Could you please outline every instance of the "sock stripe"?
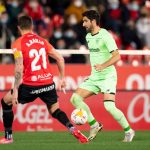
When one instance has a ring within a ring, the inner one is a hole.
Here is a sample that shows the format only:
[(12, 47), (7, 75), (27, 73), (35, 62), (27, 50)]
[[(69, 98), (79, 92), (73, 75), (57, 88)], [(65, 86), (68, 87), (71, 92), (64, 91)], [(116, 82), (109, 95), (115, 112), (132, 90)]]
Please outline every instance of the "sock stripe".
[(129, 126), (128, 127), (124, 129), (124, 131), (128, 131), (132, 128)]
[(102, 102), (116, 102), (113, 100), (105, 100)]
[(90, 122), (89, 123), (90, 127), (91, 126), (96, 123), (96, 120), (95, 119)]

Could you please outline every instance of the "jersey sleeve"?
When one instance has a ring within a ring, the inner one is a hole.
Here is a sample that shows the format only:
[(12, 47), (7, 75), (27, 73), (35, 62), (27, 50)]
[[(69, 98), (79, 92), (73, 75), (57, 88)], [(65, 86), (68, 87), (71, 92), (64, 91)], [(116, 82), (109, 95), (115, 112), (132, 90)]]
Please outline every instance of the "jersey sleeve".
[(113, 51), (117, 50), (118, 48), (114, 39), (113, 40), (113, 36), (107, 31), (105, 35), (104, 34), (103, 39), (106, 44), (106, 46), (109, 52), (111, 53)]
[(11, 46), (12, 51), (13, 49), (14, 58), (16, 59), (20, 57), (22, 57), (21, 44), (21, 39), (16, 40)]

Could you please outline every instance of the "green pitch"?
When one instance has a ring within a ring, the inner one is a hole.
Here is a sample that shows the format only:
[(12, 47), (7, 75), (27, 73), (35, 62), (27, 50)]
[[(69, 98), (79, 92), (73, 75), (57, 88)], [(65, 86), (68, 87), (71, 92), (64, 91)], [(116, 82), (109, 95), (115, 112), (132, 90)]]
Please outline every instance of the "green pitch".
[[(86, 144), (80, 144), (72, 135), (67, 132), (18, 132), (14, 133), (14, 142), (13, 144), (5, 145), (0, 145), (0, 150), (149, 150), (150, 148), (150, 131), (136, 131), (136, 135), (133, 142), (129, 143), (125, 143), (121, 142), (124, 136), (123, 132), (119, 131), (102, 131), (102, 132), (98, 134), (96, 139)], [(86, 136), (89, 133), (85, 132), (84, 132)], [(2, 136), (2, 133), (0, 133), (0, 136)]]

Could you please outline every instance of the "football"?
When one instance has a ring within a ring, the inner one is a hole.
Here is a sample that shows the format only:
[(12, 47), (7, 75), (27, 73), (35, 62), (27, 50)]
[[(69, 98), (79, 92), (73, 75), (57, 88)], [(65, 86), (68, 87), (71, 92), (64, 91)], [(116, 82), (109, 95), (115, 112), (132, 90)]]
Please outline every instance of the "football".
[(88, 116), (85, 110), (81, 109), (74, 109), (72, 113), (71, 114), (71, 119), (74, 124), (78, 125), (82, 125), (86, 123), (88, 118)]

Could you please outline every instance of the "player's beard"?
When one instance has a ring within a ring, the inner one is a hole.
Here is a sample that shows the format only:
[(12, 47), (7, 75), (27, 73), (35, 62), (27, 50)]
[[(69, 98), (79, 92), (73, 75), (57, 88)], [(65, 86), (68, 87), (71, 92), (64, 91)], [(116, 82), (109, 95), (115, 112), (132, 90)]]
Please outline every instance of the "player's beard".
[(86, 28), (87, 33), (90, 33), (92, 31), (92, 27), (91, 26)]

